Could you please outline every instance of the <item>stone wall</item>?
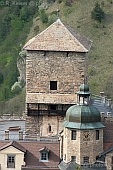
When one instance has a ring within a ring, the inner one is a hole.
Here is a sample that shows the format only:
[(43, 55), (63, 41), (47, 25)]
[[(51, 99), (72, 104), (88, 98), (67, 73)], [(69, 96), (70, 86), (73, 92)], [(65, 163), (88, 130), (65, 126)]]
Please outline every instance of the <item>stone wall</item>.
[[(85, 53), (63, 52), (54, 52), (34, 51), (29, 51), (27, 52), (26, 63), (26, 103), (39, 103), (42, 105), (45, 104), (45, 106), (48, 104), (62, 104), (66, 105), (71, 104), (75, 104), (76, 102), (76, 97), (75, 93), (77, 92), (80, 85), (80, 84), (84, 83), (84, 81), (86, 70), (86, 57)], [(28, 117), (26, 111), (26, 132), (28, 135), (32, 135), (32, 136), (37, 134), (42, 136), (55, 135), (59, 133), (62, 129), (61, 123), (62, 125), (63, 120), (62, 116), (56, 116), (52, 117), (44, 116), (38, 117), (37, 115), (36, 117), (30, 116)], [(57, 90), (50, 90), (50, 81), (57, 81)], [(47, 129), (49, 124), (51, 125), (52, 131), (49, 133)]]
[(71, 161), (71, 156), (75, 156), (76, 157), (76, 161), (78, 164), (82, 164), (84, 163), (83, 160), (84, 157), (89, 157), (89, 163), (94, 163), (96, 160), (96, 156), (103, 152), (103, 131), (104, 130), (100, 129), (99, 135), (100, 133), (99, 140), (96, 140), (96, 131), (94, 130), (89, 130), (90, 136), (90, 140), (86, 141), (84, 141), (84, 134), (83, 136), (84, 130), (76, 130), (77, 134), (76, 136), (76, 140), (71, 140), (71, 130), (66, 128), (64, 128), (63, 138), (64, 136), (63, 145), (63, 159), (66, 163)]
[(26, 89), (28, 94), (28, 92), (35, 93), (50, 93), (54, 92), (50, 90), (50, 81), (57, 81), (58, 83), (57, 91), (55, 91), (55, 93), (64, 94), (66, 93), (67, 94), (71, 93), (72, 94), (76, 92), (77, 92), (79, 86), (84, 82), (84, 78), (85, 58), (85, 54), (77, 53), (71, 53), (71, 52), (67, 54), (66, 52), (46, 52), (46, 53), (37, 51), (39, 52), (29, 52), (26, 59)]
[(107, 155), (106, 153), (106, 157), (105, 161), (107, 166), (107, 170), (113, 170), (113, 151), (109, 152)]

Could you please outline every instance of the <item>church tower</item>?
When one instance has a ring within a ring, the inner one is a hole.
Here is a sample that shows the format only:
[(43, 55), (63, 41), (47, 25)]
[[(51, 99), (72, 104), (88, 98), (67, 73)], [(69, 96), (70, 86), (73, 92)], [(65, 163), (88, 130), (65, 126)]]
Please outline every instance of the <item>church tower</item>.
[(62, 23), (59, 18), (57, 21), (52, 24), (46, 29), (42, 32), (27, 42), (23, 48), (27, 52), (26, 61), (26, 114), (26, 133), (28, 136), (32, 136), (36, 137), (37, 135), (41, 137), (43, 136), (48, 137), (53, 136), (57, 136), (62, 129), (61, 125), (64, 120), (65, 114), (67, 109), (72, 105), (77, 102), (74, 94), (78, 91), (78, 87), (86, 80), (87, 75), (87, 71), (86, 67), (87, 63), (87, 54), (91, 47), (92, 41), (81, 35), (77, 33), (71, 28)]
[(63, 121), (64, 130), (63, 134), (61, 136), (61, 157), (65, 163), (67, 163), (71, 161), (75, 161), (76, 163), (80, 165), (87, 164), (93, 164), (96, 160), (97, 156), (103, 152), (103, 130), (104, 126), (101, 122), (101, 118), (100, 113), (97, 108), (93, 107), (95, 106), (90, 105), (90, 93), (88, 85), (84, 84), (80, 85), (80, 89), (77, 93), (77, 105), (74, 105), (69, 108), (66, 113), (66, 118), (64, 122)]

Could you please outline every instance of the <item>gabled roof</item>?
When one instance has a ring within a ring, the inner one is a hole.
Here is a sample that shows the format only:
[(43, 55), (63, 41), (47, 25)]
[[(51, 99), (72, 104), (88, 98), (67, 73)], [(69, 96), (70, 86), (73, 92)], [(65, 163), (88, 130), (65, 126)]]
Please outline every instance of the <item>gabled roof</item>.
[(12, 146), (21, 151), (25, 153), (26, 151), (26, 149), (17, 142), (16, 141), (12, 141), (8, 143), (7, 144), (0, 148), (0, 151), (5, 149), (11, 146)]
[(57, 19), (57, 21), (52, 24), (46, 29), (42, 32), (33, 38), (28, 41), (23, 48), (25, 50), (33, 50), (56, 51), (65, 51), (82, 52), (88, 52), (91, 46), (92, 42), (92, 41), (83, 36), (82, 36), (74, 31), (73, 29), (68, 26), (64, 25), (60, 20), (61, 19)]

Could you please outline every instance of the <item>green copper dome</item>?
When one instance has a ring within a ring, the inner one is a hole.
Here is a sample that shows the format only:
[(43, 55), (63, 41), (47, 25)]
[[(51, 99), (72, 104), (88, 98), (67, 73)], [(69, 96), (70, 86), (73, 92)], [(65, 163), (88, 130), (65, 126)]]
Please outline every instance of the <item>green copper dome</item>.
[(78, 105), (74, 105), (69, 108), (66, 113), (66, 118), (63, 124), (63, 126), (68, 128), (85, 129), (90, 129), (103, 128), (104, 126), (101, 122), (101, 118), (99, 110), (95, 107), (91, 105), (90, 104), (89, 99), (90, 99), (89, 95), (90, 96), (89, 86), (86, 84), (82, 84), (79, 89), (79, 92), (77, 94), (79, 98), (78, 99)]
[(63, 124), (64, 127), (70, 128), (85, 129), (89, 129), (102, 128), (105, 126), (101, 123), (101, 119), (100, 112), (99, 113), (98, 109), (91, 105), (87, 106), (83, 105), (75, 105), (71, 106), (67, 111), (66, 114), (66, 118)]
[(85, 94), (90, 95), (89, 86), (86, 84), (82, 84), (80, 87), (78, 92), (76, 93), (79, 94)]

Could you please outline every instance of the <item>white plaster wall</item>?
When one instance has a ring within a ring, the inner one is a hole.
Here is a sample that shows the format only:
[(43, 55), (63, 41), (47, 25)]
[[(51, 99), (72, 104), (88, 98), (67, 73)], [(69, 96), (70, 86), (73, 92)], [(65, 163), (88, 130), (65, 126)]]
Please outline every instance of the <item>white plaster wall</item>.
[[(13, 170), (11, 169), (16, 170), (21, 170), (21, 166), (24, 165), (25, 165), (24, 158), (24, 153), (21, 151), (11, 146), (5, 149), (0, 151), (0, 158), (1, 170)], [(9, 154), (13, 155), (14, 153), (15, 157), (15, 168), (7, 168), (7, 154)]]

